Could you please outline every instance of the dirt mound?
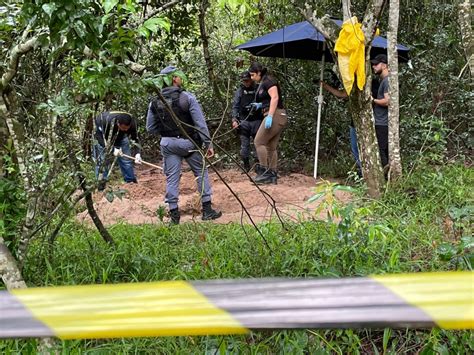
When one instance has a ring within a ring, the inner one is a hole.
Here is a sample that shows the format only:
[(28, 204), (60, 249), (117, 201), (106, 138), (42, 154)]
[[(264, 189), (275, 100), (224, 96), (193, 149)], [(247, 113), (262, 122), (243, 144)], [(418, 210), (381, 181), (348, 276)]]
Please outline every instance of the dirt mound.
[[(315, 210), (321, 201), (306, 203), (313, 194), (317, 182), (311, 177), (300, 174), (294, 174), (284, 175), (279, 178), (277, 185), (264, 185), (257, 187), (249, 180), (247, 176), (239, 171), (233, 170), (219, 171), (224, 183), (215, 172), (209, 171), (210, 178), (213, 191), (213, 208), (223, 211), (223, 216), (214, 222), (221, 223), (240, 222), (249, 223), (249, 217), (242, 207), (238, 200), (243, 204), (254, 222), (266, 221), (276, 217), (275, 206), (282, 218), (295, 220), (316, 217)], [(165, 206), (164, 201), (166, 180), (161, 171), (156, 169), (142, 169), (137, 172), (139, 184), (117, 184), (110, 186), (114, 189), (122, 188), (128, 191), (122, 199), (116, 198), (110, 203), (106, 198), (105, 193), (99, 192), (94, 195), (95, 206), (103, 222), (107, 225), (114, 224), (121, 221), (132, 224), (155, 223), (160, 223), (156, 213), (159, 206)], [(199, 197), (196, 191), (196, 181), (191, 171), (184, 171), (181, 178), (179, 207), (180, 206), (182, 222), (193, 221), (199, 222), (201, 214)], [(337, 191), (336, 196), (341, 202), (348, 202), (351, 198), (350, 194)], [(86, 210), (78, 215), (79, 220), (91, 223)], [(325, 215), (323, 210), (320, 214)]]

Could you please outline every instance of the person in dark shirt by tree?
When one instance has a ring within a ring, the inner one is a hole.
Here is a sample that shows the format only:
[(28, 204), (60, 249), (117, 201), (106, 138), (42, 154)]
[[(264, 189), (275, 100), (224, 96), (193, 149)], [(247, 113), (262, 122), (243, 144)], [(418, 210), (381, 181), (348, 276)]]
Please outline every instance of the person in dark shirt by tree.
[[(131, 155), (130, 140), (134, 141), (135, 161), (136, 164), (141, 164), (141, 159), (139, 142), (137, 130), (137, 124), (135, 119), (130, 113), (119, 111), (108, 111), (102, 113), (96, 117), (95, 122), (96, 129), (95, 134), (96, 143), (94, 144), (93, 155), (96, 162), (96, 177), (100, 179), (98, 190), (101, 191), (105, 189), (105, 185), (110, 173), (110, 167), (105, 156), (110, 152), (107, 147), (113, 146), (115, 156), (119, 149), (126, 155)], [(124, 157), (118, 156), (117, 160), (123, 177), (126, 183), (137, 183), (132, 160)]]
[[(388, 76), (389, 72), (387, 62), (387, 56), (384, 54), (378, 54), (371, 62), (374, 73), (379, 76), (380, 81), (372, 80), (372, 100), (376, 134), (378, 143), (382, 166), (385, 170), (389, 162), (388, 149), (388, 104), (389, 100), (388, 89)], [(350, 131), (351, 150), (356, 163), (359, 176), (362, 176), (358, 148), (356, 131), (352, 120), (351, 119)], [(347, 98), (347, 94), (345, 90), (335, 88), (325, 82), (322, 82), (323, 88), (335, 96), (341, 98)]]

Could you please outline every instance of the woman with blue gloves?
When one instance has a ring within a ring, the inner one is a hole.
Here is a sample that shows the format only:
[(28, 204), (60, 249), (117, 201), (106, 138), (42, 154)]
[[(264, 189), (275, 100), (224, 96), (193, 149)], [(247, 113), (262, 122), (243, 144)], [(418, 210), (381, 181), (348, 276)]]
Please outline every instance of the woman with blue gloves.
[(258, 63), (253, 63), (248, 70), (252, 79), (259, 84), (257, 90), (255, 98), (255, 102), (251, 104), (255, 109), (261, 109), (264, 117), (254, 141), (260, 165), (254, 182), (258, 184), (277, 184), (277, 147), (281, 133), (286, 126), (288, 121), (286, 112), (283, 105), (280, 87), (276, 80), (267, 74), (267, 69)]

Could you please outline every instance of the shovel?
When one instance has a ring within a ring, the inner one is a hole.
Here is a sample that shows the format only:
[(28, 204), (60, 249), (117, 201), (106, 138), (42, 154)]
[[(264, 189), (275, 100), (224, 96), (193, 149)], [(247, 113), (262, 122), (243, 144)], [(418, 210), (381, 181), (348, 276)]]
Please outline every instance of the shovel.
[[(114, 156), (123, 157), (130, 159), (135, 161), (135, 158), (126, 154), (123, 153), (121, 149), (117, 149), (119, 150), (114, 150)], [(163, 168), (154, 164), (147, 162), (142, 160), (141, 163), (152, 167), (158, 169), (163, 170)]]

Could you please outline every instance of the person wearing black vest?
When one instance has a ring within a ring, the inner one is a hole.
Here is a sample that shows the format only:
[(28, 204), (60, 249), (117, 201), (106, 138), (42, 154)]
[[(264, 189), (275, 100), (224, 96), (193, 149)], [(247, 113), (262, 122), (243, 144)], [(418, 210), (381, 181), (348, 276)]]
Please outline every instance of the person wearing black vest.
[(256, 85), (252, 80), (248, 71), (246, 71), (240, 74), (241, 85), (234, 95), (232, 110), (232, 129), (238, 129), (238, 131), (241, 143), (240, 154), (243, 161), (243, 165), (246, 172), (250, 171), (250, 147), (251, 139), (254, 140), (263, 118), (262, 115), (261, 110), (252, 109), (250, 104), (255, 101)]
[(214, 154), (209, 132), (202, 110), (195, 96), (181, 88), (184, 74), (173, 66), (168, 66), (159, 73), (172, 84), (162, 90), (162, 94), (175, 115), (179, 121), (179, 126), (173, 116), (158, 97), (154, 98), (149, 104), (146, 128), (148, 132), (161, 135), (160, 145), (164, 163), (163, 169), (166, 176), (166, 190), (165, 201), (169, 206), (169, 213), (172, 224), (180, 224), (180, 212), (178, 206), (182, 159), (185, 159), (191, 168), (195, 176), (202, 203), (202, 220), (211, 220), (219, 218), (222, 213), (213, 209), (211, 203), (212, 193), (204, 158), (197, 149), (195, 143), (205, 148), (207, 158), (211, 158)]
[[(135, 119), (130, 113), (119, 111), (108, 111), (102, 113), (95, 118), (95, 139), (96, 143), (94, 145), (93, 154), (96, 164), (95, 172), (98, 179), (102, 172), (97, 190), (101, 191), (104, 190), (108, 179), (110, 167), (106, 159), (107, 147), (111, 145), (117, 150), (121, 149), (124, 154), (131, 156), (130, 140), (134, 142), (133, 147), (135, 155), (135, 163), (141, 164), (140, 148), (137, 130), (137, 124)], [(126, 183), (137, 183), (132, 160), (119, 156), (117, 159), (123, 177)]]

